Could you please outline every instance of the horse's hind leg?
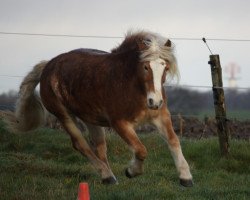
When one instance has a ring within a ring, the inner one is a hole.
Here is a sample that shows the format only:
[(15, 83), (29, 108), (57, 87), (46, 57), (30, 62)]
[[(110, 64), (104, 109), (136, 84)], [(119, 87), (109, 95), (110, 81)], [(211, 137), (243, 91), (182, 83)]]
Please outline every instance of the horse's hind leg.
[(89, 131), (89, 135), (91, 146), (93, 150), (99, 159), (106, 163), (106, 164), (110, 169), (107, 157), (107, 149), (105, 137), (105, 131), (103, 127), (91, 125), (92, 124), (85, 123)]
[(84, 138), (81, 132), (77, 127), (72, 117), (67, 114), (65, 117), (59, 119), (65, 129), (69, 134), (71, 138), (74, 148), (79, 151), (88, 158), (93, 165), (100, 173), (102, 178), (102, 182), (105, 184), (112, 184), (116, 183), (116, 179), (109, 167), (106, 163), (99, 159), (96, 155), (92, 150)]
[(179, 140), (173, 129), (171, 118), (170, 114), (166, 108), (165, 108), (161, 110), (161, 112), (160, 116), (153, 121), (155, 125), (156, 125), (160, 132), (160, 133), (167, 142), (173, 158), (174, 159), (177, 170), (179, 172), (180, 184), (186, 187), (189, 187), (193, 185), (192, 178), (192, 176), (190, 172), (189, 166), (183, 155), (180, 144)]

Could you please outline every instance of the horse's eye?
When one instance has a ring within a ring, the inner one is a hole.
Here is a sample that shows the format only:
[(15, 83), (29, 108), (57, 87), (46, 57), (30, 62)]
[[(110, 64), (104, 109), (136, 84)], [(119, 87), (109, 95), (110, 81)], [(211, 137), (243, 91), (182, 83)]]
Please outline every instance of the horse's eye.
[(144, 65), (144, 69), (147, 73), (149, 71), (149, 67), (146, 65)]

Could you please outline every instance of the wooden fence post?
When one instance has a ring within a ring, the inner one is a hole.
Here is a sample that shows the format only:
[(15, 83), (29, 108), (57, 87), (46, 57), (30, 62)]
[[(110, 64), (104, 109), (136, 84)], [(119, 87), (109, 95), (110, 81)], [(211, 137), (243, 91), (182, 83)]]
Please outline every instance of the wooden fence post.
[(211, 67), (211, 71), (213, 87), (213, 91), (214, 105), (217, 124), (218, 135), (219, 139), (220, 148), (222, 156), (223, 156), (227, 157), (229, 153), (229, 130), (227, 124), (226, 111), (225, 104), (225, 100), (223, 87), (222, 76), (222, 71), (220, 63), (219, 55), (210, 55), (210, 59), (209, 63)]

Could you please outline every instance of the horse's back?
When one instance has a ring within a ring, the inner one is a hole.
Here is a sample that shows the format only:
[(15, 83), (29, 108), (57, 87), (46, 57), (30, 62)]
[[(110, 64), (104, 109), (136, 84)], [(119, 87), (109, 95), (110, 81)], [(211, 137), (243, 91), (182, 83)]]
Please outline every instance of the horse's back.
[[(49, 76), (54, 73), (57, 73), (57, 75), (63, 75), (63, 73), (70, 77), (71, 75), (76, 76), (77, 74), (80, 75), (79, 72), (84, 73), (85, 70), (86, 72), (87, 73), (97, 71), (96, 69), (98, 68), (102, 68), (103, 62), (108, 57), (110, 53), (100, 50), (95, 49), (79, 48), (81, 49), (76, 49), (59, 55), (49, 61), (43, 72), (42, 78)], [(85, 74), (80, 74), (83, 75)]]
[(72, 52), (85, 53), (89, 54), (98, 55), (108, 54), (108, 52), (100, 50), (87, 48), (78, 48), (80, 49), (76, 49), (69, 52)]

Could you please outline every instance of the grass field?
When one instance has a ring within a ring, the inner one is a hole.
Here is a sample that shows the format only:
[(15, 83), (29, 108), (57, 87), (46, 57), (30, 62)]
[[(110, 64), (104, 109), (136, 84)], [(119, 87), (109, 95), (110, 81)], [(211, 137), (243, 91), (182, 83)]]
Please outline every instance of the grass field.
[(107, 186), (101, 184), (99, 176), (87, 161), (71, 147), (71, 142), (67, 135), (59, 131), (47, 129), (42, 129), (23, 135), (15, 135), (7, 132), (4, 128), (2, 122), (0, 122), (0, 200), (52, 200), (57, 199), (64, 200), (75, 200), (77, 197), (77, 191), (79, 182), (88, 182), (92, 200), (104, 199), (113, 200), (127, 199), (132, 200), (149, 199), (153, 200), (168, 199), (225, 199), (230, 200), (250, 199), (250, 145), (249, 141), (245, 141), (235, 140), (231, 141), (231, 154), (228, 160), (220, 158), (217, 138), (197, 140), (181, 139), (184, 154), (190, 165), (193, 175), (195, 184), (193, 188), (184, 188), (180, 186), (177, 173), (175, 169), (173, 161), (167, 148), (163, 140), (156, 134), (150, 134), (140, 135), (141, 139), (148, 149), (149, 154), (145, 164), (145, 173), (141, 176), (131, 179), (126, 178), (124, 174), (124, 170), (127, 165), (131, 155), (128, 149), (122, 140), (114, 134), (107, 134), (109, 158), (112, 169), (119, 181), (119, 185)]
[[(227, 110), (227, 118), (230, 119), (236, 119), (240, 121), (250, 120), (250, 111), (248, 110)], [(199, 112), (197, 115), (197, 117), (201, 120), (203, 120), (205, 116), (215, 118), (215, 111), (213, 110), (206, 110)]]

